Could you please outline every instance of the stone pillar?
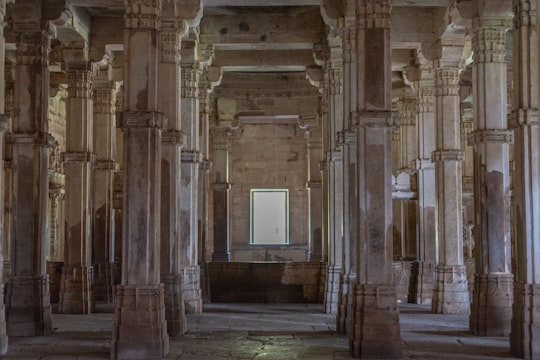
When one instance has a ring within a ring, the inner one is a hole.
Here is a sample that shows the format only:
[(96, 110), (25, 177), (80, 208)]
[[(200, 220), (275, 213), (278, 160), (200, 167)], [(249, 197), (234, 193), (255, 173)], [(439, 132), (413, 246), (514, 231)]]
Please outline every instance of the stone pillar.
[(231, 261), (230, 246), (229, 218), (230, 208), (230, 204), (229, 161), (229, 155), (231, 136), (231, 132), (229, 128), (219, 127), (212, 129), (213, 158), (212, 156), (214, 178), (212, 186), (213, 192), (213, 211), (214, 217), (213, 221), (214, 243), (214, 252), (212, 256), (213, 261)]
[(180, 218), (181, 224), (181, 254), (180, 263), (183, 273), (183, 291), (186, 313), (202, 313), (202, 302), (200, 282), (200, 269), (198, 263), (198, 185), (199, 168), (202, 161), (202, 157), (199, 151), (199, 93), (198, 84), (202, 69), (202, 64), (197, 61), (197, 45), (194, 40), (185, 39), (182, 46), (182, 87), (181, 100), (182, 112), (182, 129), (186, 141), (182, 149), (181, 156), (181, 214)]
[(341, 43), (341, 39), (336, 37), (330, 37), (330, 59), (327, 63), (326, 77), (329, 108), (327, 125), (325, 131), (326, 164), (328, 173), (328, 229), (327, 233), (329, 237), (328, 262), (326, 284), (325, 309), (326, 313), (337, 314), (338, 310), (340, 285), (343, 268), (343, 238), (342, 234), (343, 214), (343, 178), (342, 155), (341, 150), (337, 142), (337, 136), (343, 129), (343, 61)]
[(162, 21), (163, 30), (160, 35), (159, 92), (159, 110), (167, 116), (167, 127), (162, 136), (161, 169), (162, 173), (161, 184), (161, 281), (164, 285), (167, 328), (169, 336), (182, 336), (186, 330), (186, 323), (183, 290), (183, 280), (181, 259), (183, 255), (181, 232), (183, 224), (179, 221), (181, 214), (181, 149), (183, 138), (181, 130), (181, 78), (180, 55), (182, 33), (175, 28), (175, 21)]
[(538, 111), (540, 107), (539, 88), (539, 57), (538, 38), (540, 23), (537, 0), (514, 0), (513, 56), (514, 60), (514, 94), (511, 126), (514, 128), (515, 139), (514, 143), (515, 165), (514, 190), (516, 227), (516, 258), (510, 340), (510, 349), (513, 354), (524, 359), (540, 359), (540, 264), (537, 260), (540, 256), (540, 229), (537, 224), (540, 213), (540, 166), (538, 159), (540, 140), (540, 124)]
[(437, 228), (438, 232), (437, 257), (432, 303), (432, 309), (433, 313), (450, 314), (469, 314), (469, 298), (467, 276), (463, 260), (462, 191), (462, 162), (463, 156), (460, 143), (459, 79), (460, 71), (459, 64), (463, 50), (462, 46), (448, 46), (443, 49), (443, 54), (451, 53), (450, 60), (440, 59), (435, 62), (436, 110), (436, 149), (433, 153), (433, 160), (435, 164), (435, 171), (437, 194)]
[(436, 130), (435, 96), (433, 70), (428, 67), (421, 70), (417, 86), (418, 111), (417, 120), (417, 149), (418, 157), (416, 161), (418, 188), (417, 214), (418, 226), (417, 270), (417, 274), (415, 297), (418, 304), (432, 304), (436, 249), (436, 197), (435, 168), (431, 156), (437, 142), (435, 138)]
[(93, 112), (92, 83), (94, 74), (90, 63), (85, 64), (69, 65), (68, 74), (68, 96), (66, 106), (66, 150), (64, 154), (65, 188), (65, 217), (66, 225), (65, 254), (60, 293), (59, 308), (60, 313), (73, 313), (84, 314), (91, 313), (93, 304), (92, 287), (93, 278), (91, 230), (91, 184), (92, 166), (95, 161), (95, 155), (93, 151)]
[[(9, 126), (9, 121), (6, 115), (5, 96), (5, 40), (3, 30), (4, 26), (5, 6), (5, 1), (0, 1), (0, 87), (0, 159), (3, 160), (4, 144), (4, 135)], [(4, 299), (4, 273), (3, 268), (4, 250), (3, 246), (4, 238), (4, 225), (3, 216), (0, 216), (0, 355), (6, 354), (8, 350), (8, 342), (7, 329)], [(4, 166), (3, 161), (0, 165), (0, 209), (4, 209)]]
[(323, 202), (322, 179), (320, 165), (322, 158), (322, 133), (320, 128), (309, 128), (306, 132), (307, 154), (307, 162), (308, 166), (307, 173), (308, 179), (306, 184), (306, 188), (308, 193), (308, 249), (307, 260), (313, 262), (326, 261), (326, 251), (324, 241), (322, 216)]
[(48, 133), (48, 118), (49, 83), (48, 56), (52, 32), (47, 21), (43, 22), (44, 29), (41, 25), (41, 14), (32, 14), (39, 11), (33, 3), (22, 1), (13, 5), (14, 25), (17, 40), (17, 63), (15, 71), (15, 115), (13, 121), (13, 216), (15, 220), (12, 236), (12, 275), (6, 289), (6, 303), (7, 331), (10, 336), (35, 336), (51, 332), (51, 312), (48, 276), (46, 270), (48, 186), (48, 165), (49, 149), (53, 144), (53, 140)]
[(356, 65), (358, 82), (353, 90), (358, 101), (354, 116), (357, 126), (357, 146), (358, 166), (357, 170), (358, 198), (357, 224), (358, 228), (357, 266), (357, 276), (354, 292), (355, 297), (353, 326), (350, 341), (351, 352), (354, 357), (369, 358), (400, 358), (402, 353), (398, 308), (392, 266), (392, 132), (395, 122), (392, 112), (390, 21), (391, 1), (365, 0), (357, 4), (356, 42), (358, 46), (356, 50), (357, 61)]
[(485, 336), (508, 336), (510, 329), (513, 276), (511, 270), (510, 201), (509, 145), (513, 140), (513, 132), (507, 127), (507, 93), (505, 56), (506, 32), (511, 27), (511, 17), (477, 17), (473, 19), (473, 87), (476, 129), (472, 135), (475, 170), (474, 174), (475, 184), (475, 260), (476, 267), (470, 321), (470, 329), (473, 334)]
[(111, 351), (111, 359), (161, 359), (168, 353), (169, 341), (165, 317), (164, 288), (160, 278), (160, 227), (161, 149), (161, 130), (166, 127), (166, 119), (163, 113), (158, 112), (158, 93), (159, 33), (162, 4), (161, 0), (125, 0), (124, 61), (124, 111), (118, 120), (118, 125), (123, 131), (124, 160), (123, 164), (124, 172), (122, 274), (121, 284), (116, 286), (116, 304)]
[[(415, 96), (410, 91), (406, 91), (406, 95), (400, 99), (398, 104), (399, 116), (400, 146), (401, 165), (398, 172), (407, 174), (410, 180), (416, 171), (413, 167), (417, 154), (417, 130), (416, 122), (418, 105)], [(415, 260), (417, 251), (416, 216), (416, 205), (414, 200), (408, 200), (404, 199), (400, 201), (402, 218), (401, 225), (402, 253), (401, 260)]]
[(115, 125), (116, 115), (115, 107), (117, 92), (117, 83), (104, 78), (94, 83), (94, 116), (93, 143), (97, 160), (93, 167), (92, 218), (92, 233), (94, 277), (94, 301), (110, 304), (114, 302), (115, 256), (115, 242), (122, 239), (115, 239), (115, 211), (113, 203), (114, 193), (114, 181), (115, 173), (120, 169), (116, 159), (116, 129)]
[(356, 135), (351, 114), (356, 107), (356, 92), (351, 90), (356, 87), (356, 59), (355, 26), (355, 15), (347, 16), (347, 25), (344, 29), (343, 42), (343, 130), (337, 134), (337, 142), (341, 147), (342, 151), (343, 185), (343, 261), (342, 259), (343, 273), (341, 280), (339, 305), (336, 320), (336, 328), (338, 332), (350, 335), (353, 316), (353, 285), (356, 280), (356, 241), (357, 237), (356, 226), (357, 203), (356, 198)]

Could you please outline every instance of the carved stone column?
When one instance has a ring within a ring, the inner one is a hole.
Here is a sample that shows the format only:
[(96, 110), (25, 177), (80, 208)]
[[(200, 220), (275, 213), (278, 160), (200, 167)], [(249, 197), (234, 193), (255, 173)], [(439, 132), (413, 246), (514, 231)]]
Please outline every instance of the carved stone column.
[(515, 202), (514, 207), (516, 235), (514, 292), (510, 339), (510, 349), (513, 354), (524, 359), (540, 359), (540, 264), (538, 260), (540, 256), (540, 228), (537, 221), (540, 216), (540, 164), (538, 160), (540, 141), (540, 124), (538, 111), (540, 107), (539, 88), (539, 57), (538, 38), (540, 21), (537, 2), (533, 0), (514, 0), (513, 56), (514, 60), (514, 95), (511, 125), (515, 133), (514, 150), (515, 161), (514, 194)]
[(356, 91), (352, 90), (356, 88), (356, 45), (355, 14), (348, 14), (343, 34), (343, 131), (338, 133), (337, 143), (341, 146), (343, 167), (343, 236), (343, 272), (340, 289), (340, 302), (336, 319), (336, 331), (350, 335), (352, 330), (353, 308), (353, 285), (356, 280), (356, 242), (357, 236), (356, 217), (357, 211), (356, 188), (356, 165), (357, 161), (356, 150), (356, 134), (351, 114), (356, 110)]
[(432, 309), (433, 313), (452, 314), (469, 314), (469, 297), (466, 272), (463, 259), (462, 190), (462, 164), (463, 156), (460, 143), (459, 81), (460, 69), (458, 65), (463, 51), (461, 46), (449, 46), (442, 53), (452, 53), (451, 61), (443, 59), (435, 61), (436, 113), (437, 142), (433, 157), (435, 168), (437, 195), (437, 219), (438, 241), (437, 264), (435, 270), (435, 282), (432, 301)]
[(202, 302), (200, 282), (200, 269), (198, 263), (198, 186), (199, 168), (202, 161), (202, 157), (199, 151), (199, 93), (198, 84), (202, 69), (202, 65), (197, 59), (197, 49), (196, 42), (190, 39), (186, 39), (182, 43), (182, 110), (182, 128), (186, 141), (182, 149), (181, 158), (181, 233), (181, 253), (180, 264), (183, 271), (184, 281), (183, 285), (184, 301), (187, 313), (202, 313)]
[(231, 136), (231, 132), (229, 128), (220, 127), (218, 128), (213, 128), (211, 133), (212, 139), (212, 148), (213, 152), (212, 157), (214, 178), (212, 186), (213, 192), (213, 211), (214, 252), (211, 259), (214, 261), (231, 261), (230, 246), (230, 233), (229, 229), (230, 201), (229, 164), (229, 156)]
[(365, 0), (357, 3), (356, 64), (358, 82), (353, 90), (356, 94), (357, 102), (354, 117), (357, 125), (358, 187), (358, 217), (357, 277), (354, 292), (355, 297), (353, 327), (350, 337), (351, 352), (353, 356), (364, 358), (400, 358), (402, 353), (398, 308), (392, 266), (392, 130), (396, 123), (392, 111), (390, 21), (391, 1)]
[(94, 148), (97, 159), (93, 169), (92, 224), (92, 239), (93, 249), (92, 253), (94, 270), (94, 300), (97, 302), (114, 303), (115, 256), (120, 254), (115, 254), (115, 242), (122, 239), (115, 239), (115, 211), (113, 203), (114, 193), (114, 181), (115, 173), (120, 169), (116, 159), (116, 123), (115, 106), (117, 94), (117, 83), (106, 79), (94, 82), (94, 133), (93, 140)]
[(433, 69), (421, 69), (420, 78), (417, 85), (418, 112), (417, 121), (417, 154), (416, 165), (418, 184), (418, 212), (417, 216), (418, 222), (417, 275), (416, 286), (416, 304), (431, 304), (432, 300), (436, 254), (436, 197), (435, 168), (430, 154), (435, 150), (436, 140), (434, 134), (436, 134), (435, 91), (434, 86)]
[(124, 58), (124, 111), (118, 120), (118, 126), (123, 129), (124, 167), (122, 277), (121, 284), (116, 286), (116, 304), (111, 351), (111, 359), (160, 359), (168, 353), (169, 344), (165, 317), (164, 288), (160, 276), (160, 240), (161, 132), (166, 126), (166, 119), (163, 113), (158, 112), (158, 93), (159, 33), (162, 4), (161, 0), (125, 0)]
[(471, 136), (474, 145), (475, 179), (475, 262), (476, 266), (473, 298), (471, 306), (470, 329), (473, 334), (485, 336), (508, 336), (510, 328), (513, 276), (511, 272), (510, 201), (509, 145), (513, 140), (513, 132), (507, 127), (507, 95), (505, 53), (506, 41), (506, 31), (511, 27), (511, 17), (478, 17), (473, 19), (473, 87), (476, 129)]
[(7, 331), (10, 336), (34, 336), (51, 332), (51, 313), (48, 277), (46, 271), (48, 190), (48, 166), (49, 148), (54, 144), (48, 132), (48, 103), (49, 83), (48, 56), (50, 45), (51, 32), (47, 21), (41, 22), (41, 14), (32, 14), (40, 12), (33, 3), (22, 1), (13, 5), (14, 27), (17, 39), (17, 63), (15, 71), (15, 116), (13, 120), (13, 173), (14, 189), (13, 216), (16, 221), (13, 228), (12, 239), (12, 275), (6, 289), (6, 303)]
[(308, 180), (306, 184), (308, 195), (308, 227), (308, 261), (315, 262), (325, 261), (326, 255), (323, 232), (322, 211), (323, 201), (322, 182), (320, 164), (322, 157), (322, 133), (320, 128), (310, 128), (306, 132), (308, 175)]
[(186, 323), (183, 290), (182, 262), (182, 240), (181, 236), (183, 224), (179, 220), (181, 213), (181, 149), (183, 138), (181, 127), (181, 78), (180, 53), (182, 33), (174, 27), (179, 25), (172, 21), (162, 22), (163, 30), (160, 35), (161, 51), (159, 69), (159, 110), (168, 117), (167, 128), (162, 135), (162, 152), (161, 157), (162, 167), (161, 190), (161, 281), (164, 285), (167, 328), (169, 336), (180, 336), (184, 334), (187, 328)]
[(82, 314), (91, 313), (93, 304), (92, 285), (93, 279), (91, 225), (91, 184), (92, 166), (95, 161), (95, 155), (93, 151), (93, 108), (92, 89), (93, 73), (91, 63), (74, 65), (70, 65), (68, 72), (68, 95), (66, 107), (66, 151), (64, 155), (64, 169), (66, 177), (65, 196), (66, 246), (60, 293), (59, 308), (60, 313), (75, 313)]
[(337, 143), (337, 136), (343, 129), (343, 73), (342, 40), (337, 37), (330, 37), (330, 59), (327, 63), (326, 77), (329, 108), (328, 113), (328, 124), (325, 128), (325, 134), (326, 162), (328, 170), (328, 205), (327, 209), (328, 217), (328, 229), (327, 233), (329, 237), (328, 261), (326, 286), (325, 307), (326, 313), (336, 314), (338, 310), (340, 285), (343, 268), (343, 241), (342, 234), (343, 212), (343, 173), (341, 149)]

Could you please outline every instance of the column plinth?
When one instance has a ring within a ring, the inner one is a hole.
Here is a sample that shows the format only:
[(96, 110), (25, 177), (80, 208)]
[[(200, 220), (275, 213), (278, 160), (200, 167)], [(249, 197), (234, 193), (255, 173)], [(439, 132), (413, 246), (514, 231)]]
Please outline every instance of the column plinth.
[(467, 276), (465, 266), (461, 265), (454, 266), (444, 265), (437, 265), (435, 268), (435, 284), (433, 292), (432, 305), (432, 312), (440, 314), (470, 314), (470, 305), (468, 287)]
[(193, 314), (197, 314), (202, 313), (202, 309), (201, 278), (200, 268), (197, 264), (196, 266), (189, 266), (183, 267), (183, 282), (184, 300), (186, 311), (186, 313)]
[(62, 270), (62, 274), (59, 304), (59, 312), (66, 314), (87, 314), (92, 312), (93, 304), (92, 294), (93, 272), (93, 267), (83, 266), (64, 266)]
[(177, 337), (182, 335), (187, 331), (183, 293), (183, 277), (181, 273), (179, 274), (170, 274), (161, 276), (161, 280), (164, 286), (164, 300), (167, 323), (167, 332), (170, 337)]

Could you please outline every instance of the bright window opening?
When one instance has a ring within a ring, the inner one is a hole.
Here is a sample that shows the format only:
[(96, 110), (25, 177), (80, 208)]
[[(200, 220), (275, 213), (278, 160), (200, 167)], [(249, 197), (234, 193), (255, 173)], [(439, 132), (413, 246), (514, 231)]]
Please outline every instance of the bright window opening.
[(289, 194), (287, 189), (252, 189), (250, 195), (250, 244), (257, 245), (281, 245), (289, 243)]

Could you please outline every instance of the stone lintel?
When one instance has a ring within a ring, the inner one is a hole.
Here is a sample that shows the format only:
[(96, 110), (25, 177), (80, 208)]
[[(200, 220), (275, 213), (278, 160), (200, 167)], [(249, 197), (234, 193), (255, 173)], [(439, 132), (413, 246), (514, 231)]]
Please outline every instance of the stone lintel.
[(197, 164), (202, 162), (203, 160), (203, 154), (197, 151), (193, 150), (182, 150), (181, 155), (181, 162), (184, 163), (190, 163)]
[(93, 167), (94, 170), (110, 170), (114, 172), (115, 172), (119, 171), (120, 167), (119, 168), (119, 163), (113, 160), (96, 160)]
[(182, 146), (186, 141), (185, 142), (186, 135), (180, 130), (170, 130), (162, 132), (162, 144), (167, 145)]
[(216, 183), (212, 184), (212, 189), (215, 191), (227, 191), (231, 189), (231, 184), (229, 183)]
[(508, 116), (508, 123), (509, 127), (530, 126), (539, 126), (540, 124), (539, 117), (539, 113), (538, 109), (524, 109), (520, 108), (520, 109), (515, 110), (510, 114)]
[(39, 145), (53, 149), (55, 140), (53, 136), (48, 133), (44, 132), (38, 132), (40, 131), (32, 133), (13, 133), (11, 138), (14, 146), (30, 146)]
[(360, 112), (356, 112), (352, 113), (353, 121), (356, 127), (371, 128), (381, 128), (385, 127), (388, 128), (392, 128), (398, 125), (398, 121), (397, 112), (391, 111), (364, 111)]
[(513, 130), (499, 129), (482, 129), (472, 132), (469, 136), (469, 145), (478, 145), (484, 143), (505, 143), (512, 144), (514, 141), (514, 137)]
[(61, 157), (63, 162), (66, 163), (84, 163), (88, 162), (93, 163), (96, 161), (96, 154), (92, 152), (86, 152), (83, 151), (79, 152), (63, 152)]
[(432, 153), (432, 162), (453, 161), (463, 161), (464, 157), (464, 155), (462, 151), (457, 149), (443, 149), (441, 150), (437, 150)]
[(167, 120), (165, 114), (159, 112), (153, 111), (125, 111), (123, 112), (119, 112), (117, 118), (117, 127), (122, 129), (137, 128), (148, 128), (165, 129)]

